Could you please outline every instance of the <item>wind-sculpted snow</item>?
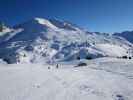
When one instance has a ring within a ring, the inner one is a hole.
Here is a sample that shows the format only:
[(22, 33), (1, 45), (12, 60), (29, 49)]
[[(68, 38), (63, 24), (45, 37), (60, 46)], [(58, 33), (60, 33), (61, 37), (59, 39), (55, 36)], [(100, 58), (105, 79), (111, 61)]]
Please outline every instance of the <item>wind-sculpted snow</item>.
[(32, 64), (28, 64), (6, 65), (0, 65), (0, 100), (132, 100), (133, 96), (133, 66), (133, 62), (132, 60), (128, 60), (107, 58), (100, 58), (95, 60), (87, 61), (89, 65), (80, 67), (74, 67), (79, 63), (74, 63), (74, 62), (67, 64), (59, 64), (58, 70), (55, 65), (50, 65)]
[(88, 32), (81, 28), (77, 27), (77, 26), (67, 22), (53, 19), (49, 20), (40, 18), (35, 18), (22, 24), (16, 25), (12, 31), (0, 37), (0, 58), (7, 62), (8, 63), (53, 63), (59, 61), (69, 61), (79, 59), (93, 58), (97, 58), (107, 56), (119, 57), (132, 55), (132, 44), (125, 40), (125, 39), (115, 36), (110, 35), (105, 33), (92, 32)]

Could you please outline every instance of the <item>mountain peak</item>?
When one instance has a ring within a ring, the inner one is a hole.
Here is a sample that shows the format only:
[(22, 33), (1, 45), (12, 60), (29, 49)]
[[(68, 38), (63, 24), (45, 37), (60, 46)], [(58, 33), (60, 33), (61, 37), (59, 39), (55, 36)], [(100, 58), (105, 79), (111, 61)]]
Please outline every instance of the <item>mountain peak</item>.
[(49, 19), (49, 21), (57, 27), (60, 28), (70, 30), (76, 31), (82, 29), (80, 28), (76, 25), (69, 22), (70, 21), (65, 21), (55, 18), (53, 19)]
[(48, 26), (48, 27), (53, 29), (57, 29), (58, 28), (49, 21), (49, 20), (43, 18), (39, 18), (37, 17), (33, 19), (33, 20), (42, 25), (44, 25)]
[(35, 26), (36, 29), (37, 26), (41, 26), (41, 27), (45, 26), (46, 27), (54, 30), (61, 29), (73, 31), (78, 31), (82, 30), (82, 29), (78, 27), (78, 26), (67, 21), (65, 21), (55, 18), (51, 19), (47, 19), (43, 18), (35, 17), (36, 18), (32, 18), (31, 20), (25, 22), (25, 23), (14, 26), (14, 28), (22, 28), (27, 29), (27, 27)]

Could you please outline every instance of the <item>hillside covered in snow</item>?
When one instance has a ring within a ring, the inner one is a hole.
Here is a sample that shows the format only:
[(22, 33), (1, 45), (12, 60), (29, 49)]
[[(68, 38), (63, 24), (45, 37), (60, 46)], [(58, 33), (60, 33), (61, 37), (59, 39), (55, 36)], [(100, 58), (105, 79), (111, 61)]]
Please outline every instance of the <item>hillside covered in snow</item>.
[(0, 32), (0, 100), (132, 100), (133, 96), (133, 45), (131, 41), (123, 36), (121, 36), (114, 34), (103, 33), (86, 31), (85, 29), (81, 28), (76, 25), (69, 22), (56, 19), (34, 18), (21, 24), (15, 26), (11, 28), (5, 26)]
[(86, 31), (78, 26), (65, 21), (54, 19), (32, 18), (34, 19), (29, 20), (24, 23), (14, 26), (10, 31), (3, 33), (4, 34), (0, 36), (0, 58), (7, 62), (8, 63), (53, 63), (63, 61), (68, 61), (80, 59), (92, 59), (102, 57), (115, 57), (132, 56), (132, 47), (133, 49), (132, 43), (121, 37), (105, 33), (91, 32)]
[(125, 31), (121, 33), (114, 33), (115, 36), (120, 36), (124, 38), (132, 43), (133, 43), (133, 31)]

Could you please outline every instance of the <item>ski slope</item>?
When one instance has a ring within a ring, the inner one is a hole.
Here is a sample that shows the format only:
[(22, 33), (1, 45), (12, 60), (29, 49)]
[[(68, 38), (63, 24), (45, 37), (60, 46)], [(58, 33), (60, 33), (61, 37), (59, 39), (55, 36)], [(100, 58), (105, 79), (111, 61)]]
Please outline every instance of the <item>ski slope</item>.
[(89, 66), (77, 67), (73, 67), (78, 63), (72, 63), (60, 64), (58, 69), (56, 69), (55, 65), (28, 64), (24, 65), (25, 64), (11, 65), (1, 64), (0, 67), (0, 100), (132, 100), (133, 96), (133, 65), (133, 61), (131, 60), (127, 60), (111, 58), (101, 58), (93, 60), (87, 62)]

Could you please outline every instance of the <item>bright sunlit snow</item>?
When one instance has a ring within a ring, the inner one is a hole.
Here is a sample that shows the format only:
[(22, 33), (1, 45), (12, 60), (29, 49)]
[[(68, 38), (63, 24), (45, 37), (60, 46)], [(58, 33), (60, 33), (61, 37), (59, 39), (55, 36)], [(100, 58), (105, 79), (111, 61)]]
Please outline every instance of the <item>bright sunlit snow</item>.
[(94, 100), (132, 100), (133, 96), (133, 66), (133, 62), (131, 61), (121, 60), (108, 58), (104, 58), (102, 59), (98, 59), (91, 61), (89, 61), (87, 66), (79, 67), (75, 67), (74, 68), (75, 64), (63, 64), (65, 65), (60, 64), (58, 69), (57, 70), (56, 65), (42, 65), (38, 64), (16, 65), (0, 65), (0, 100), (89, 100), (87, 99)]
[(93, 32), (89, 32), (75, 25), (68, 22), (55, 19), (50, 19), (34, 18), (26, 22), (15, 26), (11, 29), (6, 29), (0, 33), (0, 100), (132, 100), (133, 98), (133, 44), (124, 38), (116, 35), (104, 33)]

